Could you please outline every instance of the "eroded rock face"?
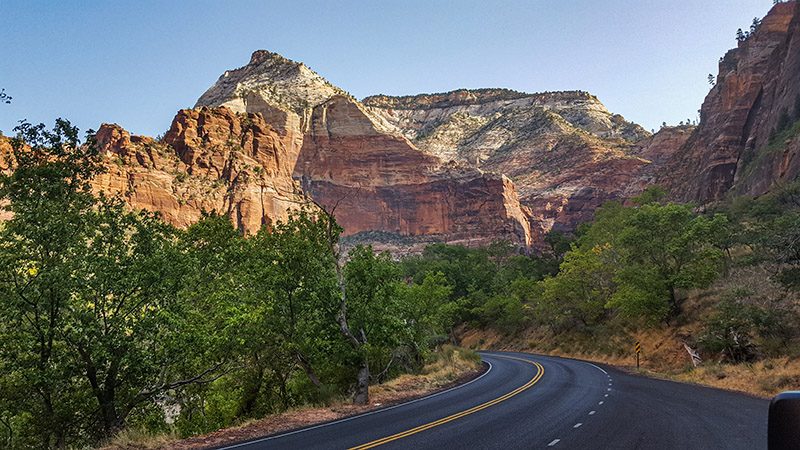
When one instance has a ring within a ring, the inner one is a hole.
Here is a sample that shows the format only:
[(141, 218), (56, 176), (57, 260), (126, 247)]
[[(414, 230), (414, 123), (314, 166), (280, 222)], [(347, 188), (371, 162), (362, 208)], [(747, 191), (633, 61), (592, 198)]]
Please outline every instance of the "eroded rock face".
[(107, 171), (96, 178), (93, 184), (96, 190), (120, 195), (134, 208), (159, 212), (166, 221), (180, 227), (186, 227), (199, 219), (203, 211), (215, 211), (228, 215), (237, 227), (246, 233), (253, 233), (277, 220), (285, 219), (289, 211), (303, 205), (303, 199), (290, 175), (300, 149), (293, 145), (292, 136), (279, 134), (257, 114), (238, 114), (224, 107), (213, 109), (180, 110), (161, 143), (147, 137), (133, 136), (117, 125), (103, 124), (98, 131), (97, 140), (107, 160)]
[(294, 176), (317, 203), (334, 212), (346, 235), (374, 232), (405, 237), (434, 237), (440, 241), (482, 244), (502, 238), (526, 247), (532, 245), (529, 220), (509, 179), (452, 163), (444, 162), (440, 157), (421, 151), (389, 123), (303, 65), (265, 51), (256, 51), (247, 66), (226, 73), (198, 101), (197, 106), (217, 107), (222, 106), (263, 116), (267, 122), (278, 121), (277, 130), (294, 136), (293, 143), (300, 143), (300, 155), (293, 167)]
[(393, 127), (428, 154), (475, 168), (504, 174), (512, 179), (529, 214), (529, 221), (535, 242), (542, 242), (541, 237), (552, 229), (569, 232), (579, 223), (591, 219), (596, 208), (606, 201), (625, 198), (632, 191), (640, 190), (639, 173), (651, 163), (636, 153), (633, 143), (651, 137), (649, 132), (617, 115), (611, 114), (595, 96), (582, 91), (529, 94), (502, 89), (454, 90), (450, 93), (401, 97), (375, 96), (363, 100), (369, 110), (389, 127)]
[(800, 148), (797, 137), (784, 138), (787, 142), (770, 142), (770, 136), (778, 135), (783, 115), (790, 125), (800, 118), (800, 3), (792, 1), (775, 5), (755, 33), (727, 53), (720, 61), (717, 82), (702, 104), (700, 125), (688, 140), (668, 162), (658, 178), (680, 200), (706, 203), (719, 200), (729, 193), (757, 195), (766, 192), (777, 181), (796, 178), (800, 171), (797, 154)]
[(347, 97), (336, 97), (315, 108), (295, 172), (296, 177), (301, 179), (304, 190), (328, 210), (333, 211), (348, 235), (373, 231), (380, 231), (406, 236), (439, 236), (442, 240), (484, 244), (500, 239), (531, 246), (531, 236), (527, 217), (520, 204), (512, 183), (509, 179), (452, 164), (442, 164), (441, 160), (418, 150), (404, 137), (383, 133), (373, 126), (362, 106)]

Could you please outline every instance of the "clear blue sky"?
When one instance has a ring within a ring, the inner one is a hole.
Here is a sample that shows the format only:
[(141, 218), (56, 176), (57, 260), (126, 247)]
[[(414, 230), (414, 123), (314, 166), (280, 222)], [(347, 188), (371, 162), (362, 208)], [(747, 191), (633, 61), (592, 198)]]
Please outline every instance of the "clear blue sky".
[(226, 70), (246, 64), (253, 49), (267, 49), (304, 63), (359, 98), (378, 93), (398, 95), (446, 91), (458, 88), (505, 87), (528, 92), (579, 89), (595, 93), (610, 109), (650, 129), (665, 121), (672, 123), (694, 117), (708, 89), (707, 74), (717, 72), (718, 58), (735, 44), (735, 29), (748, 27), (754, 16), (764, 16), (772, 4), (771, 0), (421, 0), (145, 1), (78, 1), (0, 0), (0, 83), (14, 99), (12, 105), (0, 105), (0, 129), (9, 135), (19, 119), (50, 124), (61, 115), (84, 129), (113, 121), (136, 133), (154, 135), (166, 131), (176, 110), (190, 106)]

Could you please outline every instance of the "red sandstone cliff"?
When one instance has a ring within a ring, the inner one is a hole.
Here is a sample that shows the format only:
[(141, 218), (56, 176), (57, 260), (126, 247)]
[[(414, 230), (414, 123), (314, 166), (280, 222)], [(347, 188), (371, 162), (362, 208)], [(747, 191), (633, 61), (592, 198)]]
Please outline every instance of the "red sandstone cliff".
[(198, 101), (197, 106), (225, 106), (237, 111), (260, 115), (270, 120), (283, 119), (282, 130), (297, 137), (294, 142), (301, 142), (299, 157), (293, 168), (295, 178), (300, 180), (304, 189), (316, 202), (334, 213), (346, 236), (378, 232), (384, 237), (432, 239), (441, 241), (483, 244), (499, 239), (508, 240), (526, 247), (532, 244), (529, 217), (520, 203), (512, 182), (501, 175), (491, 174), (445, 161), (422, 151), (365, 108), (362, 104), (312, 71), (306, 66), (266, 51), (256, 51), (246, 66), (225, 73)]
[(360, 104), (346, 97), (337, 96), (314, 108), (311, 121), (295, 171), (296, 176), (302, 180), (305, 191), (329, 210), (335, 210), (336, 217), (348, 235), (369, 231), (381, 231), (406, 236), (439, 236), (446, 241), (484, 244), (503, 238), (530, 247), (531, 237), (527, 217), (521, 207), (512, 182), (507, 178), (449, 164), (445, 165), (437, 158), (422, 152), (401, 136), (383, 133), (374, 126)]
[(242, 231), (253, 234), (263, 226), (286, 217), (289, 210), (298, 207), (304, 201), (290, 175), (299, 150), (293, 143), (293, 136), (279, 133), (256, 114), (237, 114), (225, 108), (210, 109), (180, 110), (163, 140), (159, 142), (147, 137), (133, 136), (117, 125), (102, 125), (97, 134), (97, 140), (107, 159), (107, 171), (94, 181), (95, 189), (122, 196), (133, 207), (160, 212), (166, 221), (184, 228), (197, 220), (203, 211), (216, 211), (228, 215)]
[(797, 157), (800, 147), (796, 135), (781, 132), (781, 127), (787, 129), (800, 118), (800, 3), (792, 1), (775, 5), (755, 32), (721, 59), (716, 84), (706, 98), (701, 109), (701, 122), (690, 138), (665, 165), (658, 178), (659, 182), (667, 187), (675, 197), (681, 200), (705, 203), (720, 199), (733, 189), (733, 193), (758, 195), (768, 190), (774, 183), (795, 178), (800, 174), (800, 162)]

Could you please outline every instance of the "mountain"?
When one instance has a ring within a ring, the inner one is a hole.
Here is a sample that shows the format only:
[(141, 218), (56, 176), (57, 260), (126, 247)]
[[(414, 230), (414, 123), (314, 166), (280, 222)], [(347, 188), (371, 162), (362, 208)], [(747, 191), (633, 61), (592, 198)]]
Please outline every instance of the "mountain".
[[(377, 94), (359, 101), (301, 63), (264, 50), (255, 51), (246, 66), (224, 72), (191, 109), (179, 110), (163, 139), (133, 136), (118, 125), (103, 124), (96, 135), (107, 159), (108, 171), (95, 181), (95, 189), (121, 195), (133, 207), (159, 211), (168, 222), (185, 228), (207, 211), (224, 212), (246, 234), (286, 218), (290, 211), (312, 202), (334, 213), (350, 243), (369, 242), (401, 253), (433, 241), (479, 245), (507, 239), (525, 249), (542, 249), (547, 231), (569, 231), (593, 217), (594, 210), (608, 200), (628, 200), (653, 183), (666, 187), (674, 199), (706, 204), (734, 195), (759, 195), (800, 175), (800, 5), (795, 1), (776, 4), (758, 27), (721, 59), (716, 83), (702, 105), (699, 126), (665, 127), (653, 134), (611, 112), (594, 95), (581, 91), (526, 93), (505, 89), (461, 89), (445, 93), (396, 97)], [(0, 141), (0, 152), (7, 152), (7, 145)]]
[(197, 102), (196, 108), (228, 108), (237, 113), (257, 114), (274, 123), (279, 131), (295, 137), (298, 153), (293, 155), (294, 176), (314, 201), (333, 212), (348, 236), (370, 233), (393, 239), (404, 237), (482, 244), (498, 239), (507, 239), (528, 247), (531, 243), (528, 216), (521, 206), (512, 183), (505, 177), (443, 160), (420, 150), (405, 137), (396, 133), (355, 99), (326, 81), (306, 66), (266, 51), (256, 51), (246, 66), (225, 73)]
[(580, 222), (590, 219), (595, 208), (607, 200), (625, 198), (637, 173), (650, 162), (634, 154), (635, 143), (650, 136), (643, 128), (609, 112), (596, 97), (582, 91), (529, 94), (503, 89), (460, 90), (447, 93), (404, 97), (372, 96), (360, 102), (301, 64), (267, 51), (256, 51), (247, 66), (226, 72), (198, 101), (195, 107), (228, 108), (236, 112), (260, 114), (282, 131), (302, 135), (302, 144), (293, 175), (313, 198), (328, 209), (333, 209), (346, 234), (371, 240), (427, 242), (433, 240), (479, 244), (503, 238), (527, 247), (542, 244), (544, 234), (552, 229), (571, 230)]

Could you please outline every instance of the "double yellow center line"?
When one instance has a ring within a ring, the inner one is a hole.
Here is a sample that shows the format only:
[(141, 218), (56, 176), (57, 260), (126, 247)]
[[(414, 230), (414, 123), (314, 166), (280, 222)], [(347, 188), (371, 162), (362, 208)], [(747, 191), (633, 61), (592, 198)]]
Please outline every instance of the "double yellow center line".
[(538, 382), (542, 377), (544, 373), (544, 368), (540, 363), (520, 358), (505, 356), (501, 358), (511, 359), (525, 362), (534, 366), (537, 368), (537, 372), (531, 380), (514, 390), (494, 399), (471, 408), (409, 430), (389, 436), (351, 448), (350, 450), (363, 450), (372, 448), (418, 433), (435, 427), (458, 419), (490, 407), (506, 400), (530, 388)]

